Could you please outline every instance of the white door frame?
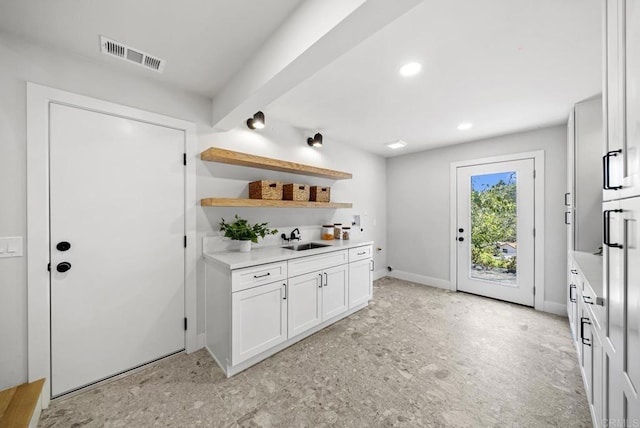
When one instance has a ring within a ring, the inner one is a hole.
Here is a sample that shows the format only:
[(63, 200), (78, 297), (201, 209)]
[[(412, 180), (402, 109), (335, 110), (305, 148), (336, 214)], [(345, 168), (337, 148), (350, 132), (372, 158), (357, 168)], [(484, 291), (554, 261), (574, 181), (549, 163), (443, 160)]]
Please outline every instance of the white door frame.
[(50, 396), (51, 357), (50, 348), (50, 276), (47, 268), (49, 260), (49, 107), (51, 103), (60, 104), (185, 131), (185, 148), (187, 159), (185, 182), (185, 233), (189, 244), (185, 250), (185, 316), (189, 319), (188, 328), (185, 333), (185, 348), (187, 353), (197, 350), (196, 277), (196, 161), (196, 127), (193, 123), (101, 100), (27, 82), (27, 254), (28, 378), (29, 382), (45, 377), (45, 383), (42, 404), (44, 408), (48, 407)]
[(450, 166), (450, 290), (457, 291), (457, 247), (454, 243), (457, 238), (456, 230), (457, 226), (457, 168), (490, 163), (530, 159), (534, 159), (534, 169), (535, 173), (534, 188), (534, 226), (536, 233), (534, 241), (534, 284), (535, 290), (534, 309), (544, 311), (544, 223), (545, 175), (544, 150), (535, 151), (454, 162)]

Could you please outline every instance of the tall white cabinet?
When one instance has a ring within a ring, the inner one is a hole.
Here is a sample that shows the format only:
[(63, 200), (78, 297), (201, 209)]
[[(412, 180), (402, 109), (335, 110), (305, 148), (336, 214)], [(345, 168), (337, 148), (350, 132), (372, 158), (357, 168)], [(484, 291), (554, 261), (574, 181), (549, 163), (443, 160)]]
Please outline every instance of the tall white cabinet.
[(614, 426), (640, 426), (640, 228), (639, 224), (640, 218), (640, 2), (636, 0), (604, 0), (605, 22), (605, 47), (604, 114), (606, 131), (605, 147), (603, 161), (603, 218), (604, 266), (603, 273), (605, 318), (602, 337), (604, 377), (604, 394), (603, 425)]
[(576, 103), (571, 110), (568, 122), (568, 138), (567, 147), (568, 151), (567, 186), (564, 201), (566, 208), (564, 221), (568, 228), (567, 239), (567, 246), (569, 251), (575, 251), (596, 252), (602, 244), (601, 223), (600, 215), (602, 199), (601, 186), (601, 156), (603, 136), (602, 95), (598, 95)]

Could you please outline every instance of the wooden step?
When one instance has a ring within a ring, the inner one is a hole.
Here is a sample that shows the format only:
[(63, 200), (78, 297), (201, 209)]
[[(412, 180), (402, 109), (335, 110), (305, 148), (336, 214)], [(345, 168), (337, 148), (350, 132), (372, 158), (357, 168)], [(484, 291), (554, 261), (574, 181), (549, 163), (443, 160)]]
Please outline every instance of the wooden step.
[(23, 428), (36, 426), (39, 418), (41, 409), (40, 401), (42, 390), (45, 382), (44, 378), (36, 381), (0, 391), (0, 428), (7, 427)]

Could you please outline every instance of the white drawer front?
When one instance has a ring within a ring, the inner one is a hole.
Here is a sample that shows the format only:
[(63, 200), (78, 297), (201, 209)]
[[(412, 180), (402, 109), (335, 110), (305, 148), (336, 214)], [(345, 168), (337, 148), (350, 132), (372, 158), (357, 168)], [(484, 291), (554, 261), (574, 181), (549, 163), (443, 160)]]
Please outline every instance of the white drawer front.
[(295, 276), (343, 264), (348, 263), (348, 254), (347, 250), (325, 253), (313, 256), (306, 257), (290, 260), (288, 262), (288, 267), (289, 277)]
[(372, 257), (372, 248), (371, 244), (366, 246), (358, 247), (349, 249), (349, 262), (352, 262), (365, 259)]
[(287, 279), (287, 262), (280, 262), (278, 263), (266, 264), (248, 268), (233, 270), (232, 273), (232, 292), (248, 289), (256, 286)]

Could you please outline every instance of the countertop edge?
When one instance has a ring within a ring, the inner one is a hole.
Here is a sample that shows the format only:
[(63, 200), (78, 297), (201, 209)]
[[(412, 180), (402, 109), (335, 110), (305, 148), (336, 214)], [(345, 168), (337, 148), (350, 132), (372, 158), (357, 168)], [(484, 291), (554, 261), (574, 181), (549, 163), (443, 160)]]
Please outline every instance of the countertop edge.
[[(305, 241), (302, 243), (312, 242), (325, 244), (329, 244), (329, 247), (318, 248), (299, 252), (283, 249), (282, 246), (276, 246), (257, 248), (248, 253), (241, 253), (236, 251), (214, 252), (203, 252), (204, 259), (215, 263), (220, 266), (232, 270), (285, 261), (305, 257), (336, 251), (346, 250), (368, 245), (373, 245), (374, 241), (370, 240), (364, 241), (352, 241), (347, 244), (343, 241), (327, 241), (315, 240), (313, 241)], [(237, 258), (239, 259), (253, 257), (251, 260), (228, 260), (231, 258)], [(276, 251), (280, 249), (284, 253), (265, 253), (268, 251)], [(259, 257), (261, 250), (265, 252), (264, 258)]]

